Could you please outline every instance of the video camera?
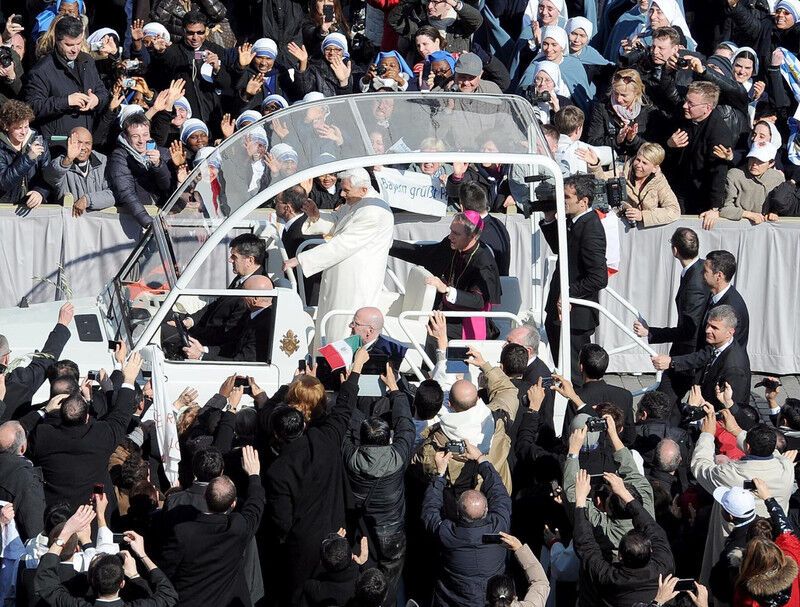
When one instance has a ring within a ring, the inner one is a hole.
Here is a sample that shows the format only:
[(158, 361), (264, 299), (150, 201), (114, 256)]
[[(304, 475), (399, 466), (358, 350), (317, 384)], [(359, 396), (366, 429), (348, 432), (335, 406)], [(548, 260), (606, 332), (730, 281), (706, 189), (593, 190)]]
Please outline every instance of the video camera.
[(627, 189), (625, 177), (615, 177), (607, 179), (594, 179), (594, 194), (592, 207), (604, 211), (621, 207), (627, 200)]
[(12, 54), (11, 49), (5, 46), (0, 46), (0, 67), (7, 68), (11, 66), (13, 62), (13, 58)]

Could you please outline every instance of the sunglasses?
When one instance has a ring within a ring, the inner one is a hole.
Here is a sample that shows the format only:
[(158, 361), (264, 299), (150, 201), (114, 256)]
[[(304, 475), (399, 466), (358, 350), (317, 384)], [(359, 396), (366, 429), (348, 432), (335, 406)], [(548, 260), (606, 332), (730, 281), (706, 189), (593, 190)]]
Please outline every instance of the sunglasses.
[(613, 77), (613, 82), (617, 82), (621, 81), (627, 84), (631, 84), (635, 82), (634, 78), (630, 76), (626, 76), (615, 74)]

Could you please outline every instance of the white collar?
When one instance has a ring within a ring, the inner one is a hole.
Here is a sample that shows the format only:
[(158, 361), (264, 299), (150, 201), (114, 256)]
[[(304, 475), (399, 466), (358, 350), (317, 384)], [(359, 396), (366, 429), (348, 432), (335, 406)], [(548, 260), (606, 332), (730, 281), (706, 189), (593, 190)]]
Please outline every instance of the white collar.
[(260, 313), (267, 309), (268, 308), (258, 308), (258, 309), (251, 312), (250, 313), (250, 318), (251, 320), (256, 318)]
[(579, 218), (589, 213), (593, 210), (592, 208), (588, 208), (587, 210), (571, 218), (574, 225), (574, 223), (576, 223)]
[(538, 355), (535, 355), (529, 359), (526, 366), (530, 366), (538, 357)]
[(712, 296), (712, 303), (717, 304), (727, 291), (731, 288), (731, 284), (728, 284), (723, 290), (716, 294)]
[(681, 278), (684, 277), (688, 270), (698, 261), (699, 257), (696, 257), (686, 266), (682, 269), (681, 274)]
[(296, 214), (296, 215), (284, 223), (284, 230), (288, 230), (290, 226), (294, 223), (300, 218), (302, 217), (302, 214)]
[(733, 343), (734, 339), (732, 337), (731, 339), (721, 346), (715, 348), (714, 353), (715, 357), (718, 356)]

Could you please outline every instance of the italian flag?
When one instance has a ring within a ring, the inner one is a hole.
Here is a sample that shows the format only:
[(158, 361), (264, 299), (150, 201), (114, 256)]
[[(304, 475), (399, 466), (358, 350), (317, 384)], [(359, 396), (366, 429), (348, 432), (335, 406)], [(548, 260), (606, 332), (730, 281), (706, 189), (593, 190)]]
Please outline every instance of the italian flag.
[(354, 353), (362, 344), (361, 336), (353, 335), (343, 340), (335, 341), (320, 348), (319, 352), (329, 364), (332, 370), (346, 367), (352, 364)]

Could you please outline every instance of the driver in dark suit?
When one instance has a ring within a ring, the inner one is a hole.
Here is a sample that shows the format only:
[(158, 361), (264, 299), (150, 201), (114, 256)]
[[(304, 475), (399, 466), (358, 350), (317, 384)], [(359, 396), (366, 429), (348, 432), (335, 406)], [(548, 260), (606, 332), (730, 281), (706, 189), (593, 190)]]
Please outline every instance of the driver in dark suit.
[[(241, 299), (245, 308), (245, 314), (238, 325), (233, 331), (219, 330), (217, 334), (212, 336), (214, 345), (205, 345), (193, 337), (189, 336), (189, 345), (183, 348), (186, 358), (197, 360), (230, 360), (256, 362), (271, 362), (272, 333), (274, 324), (272, 305), (272, 297), (256, 296), (242, 296)], [(255, 275), (247, 279), (243, 286), (243, 290), (270, 290), (274, 288), (271, 280), (267, 276)]]
[[(303, 234), (302, 228), (307, 216), (302, 211), (303, 204), (309, 199), (308, 195), (301, 185), (296, 185), (278, 194), (276, 198), (276, 214), (283, 223), (283, 229), (281, 239), (289, 259), (296, 257), (298, 248), (304, 241), (320, 237), (317, 235), (309, 236)], [(321, 279), (321, 272), (309, 277), (304, 277), (304, 282), (306, 301), (307, 306), (316, 306), (318, 302)]]

